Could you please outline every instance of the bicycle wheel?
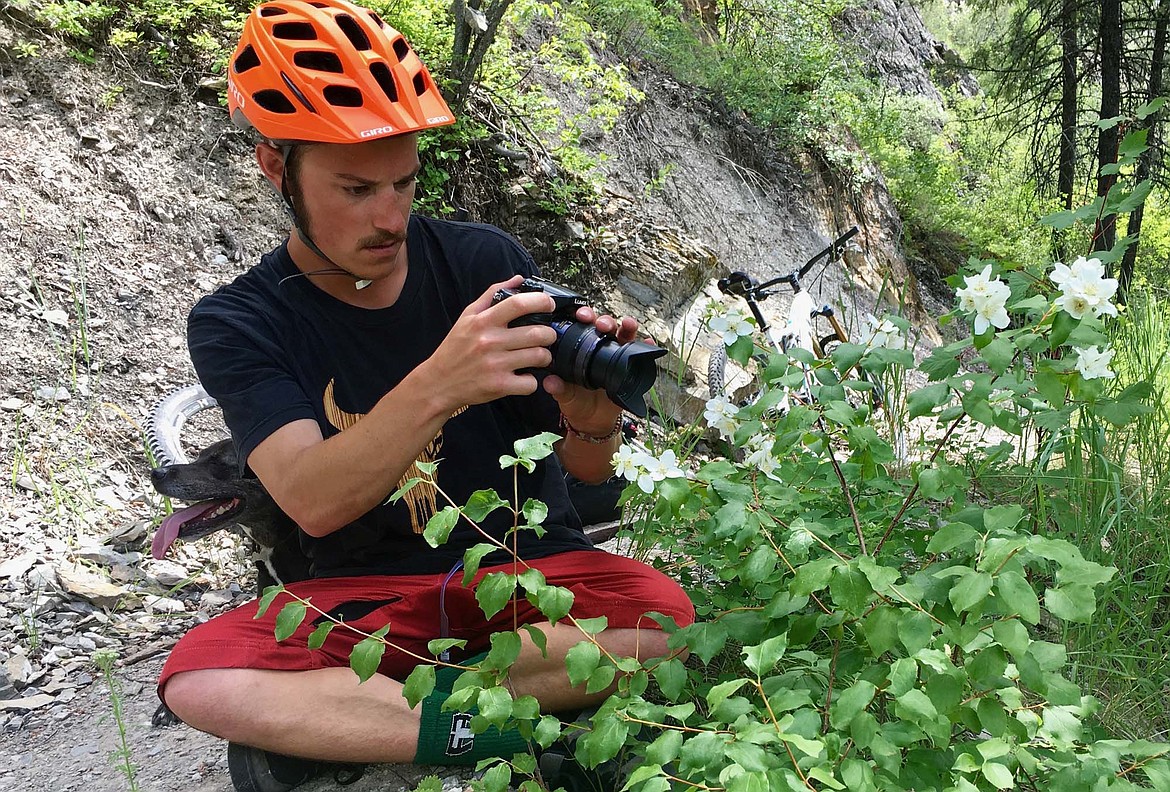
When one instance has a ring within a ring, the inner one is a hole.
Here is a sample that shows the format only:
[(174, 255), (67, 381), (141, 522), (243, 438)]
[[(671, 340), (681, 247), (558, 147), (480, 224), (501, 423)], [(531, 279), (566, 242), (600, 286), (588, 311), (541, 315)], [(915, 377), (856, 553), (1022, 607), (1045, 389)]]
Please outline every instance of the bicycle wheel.
[(180, 437), (182, 428), (186, 421), (198, 412), (218, 406), (216, 400), (209, 395), (199, 383), (177, 389), (160, 400), (153, 410), (148, 421), (146, 437), (148, 448), (157, 466), (186, 463), (190, 461), (183, 449)]
[(753, 404), (759, 400), (764, 390), (760, 374), (767, 362), (767, 356), (758, 352), (754, 354), (747, 370), (728, 358), (725, 346), (719, 344), (710, 354), (708, 362), (708, 393), (711, 398), (723, 396), (741, 408)]

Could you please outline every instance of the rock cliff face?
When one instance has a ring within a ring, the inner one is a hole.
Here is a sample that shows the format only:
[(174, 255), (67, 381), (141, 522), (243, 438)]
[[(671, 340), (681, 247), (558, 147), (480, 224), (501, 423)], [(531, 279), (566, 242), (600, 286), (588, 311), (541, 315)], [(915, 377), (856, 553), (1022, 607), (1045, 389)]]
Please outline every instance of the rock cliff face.
[[(657, 339), (670, 345), (672, 355), (662, 360), (664, 371), (685, 371), (683, 387), (669, 399), (680, 420), (693, 420), (706, 393), (706, 360), (713, 343), (703, 333), (698, 314), (709, 299), (721, 299), (713, 282), (730, 270), (742, 270), (762, 280), (792, 270), (853, 224), (862, 229), (843, 266), (828, 270), (810, 287), (819, 301), (833, 303), (854, 329), (863, 315), (898, 307), (923, 329), (926, 342), (938, 340), (931, 317), (940, 311), (920, 290), (901, 250), (902, 223), (880, 173), (849, 139), (832, 144), (863, 164), (858, 175), (846, 181), (820, 154), (778, 155), (777, 143), (752, 125), (746, 117), (660, 75), (645, 74), (639, 86), (647, 97), (597, 148), (607, 156), (605, 169), (611, 206), (621, 203), (614, 217), (586, 225), (586, 239), (595, 243), (597, 257), (611, 277), (610, 308), (639, 316)], [(917, 96), (942, 105), (943, 96), (931, 77), (944, 62), (945, 48), (930, 35), (914, 5), (903, 0), (883, 0), (844, 13), (840, 21), (842, 39), (855, 42), (858, 56), (872, 76), (885, 82), (893, 92)], [(780, 322), (787, 312), (787, 300), (779, 296), (770, 307)], [(955, 75), (962, 92), (978, 91), (975, 81)]]

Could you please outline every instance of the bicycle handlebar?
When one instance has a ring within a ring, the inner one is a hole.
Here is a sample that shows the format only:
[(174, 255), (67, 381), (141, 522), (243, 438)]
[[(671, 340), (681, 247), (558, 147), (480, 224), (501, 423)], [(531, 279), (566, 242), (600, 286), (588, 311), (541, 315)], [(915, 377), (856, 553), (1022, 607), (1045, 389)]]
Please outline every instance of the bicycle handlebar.
[(718, 281), (718, 287), (723, 294), (763, 300), (772, 294), (766, 290), (782, 283), (788, 283), (792, 288), (794, 293), (801, 290), (800, 280), (821, 260), (836, 261), (842, 256), (847, 242), (859, 233), (859, 227), (853, 226), (824, 249), (816, 254), (799, 268), (787, 274), (772, 279), (763, 283), (759, 283), (746, 273), (737, 271)]

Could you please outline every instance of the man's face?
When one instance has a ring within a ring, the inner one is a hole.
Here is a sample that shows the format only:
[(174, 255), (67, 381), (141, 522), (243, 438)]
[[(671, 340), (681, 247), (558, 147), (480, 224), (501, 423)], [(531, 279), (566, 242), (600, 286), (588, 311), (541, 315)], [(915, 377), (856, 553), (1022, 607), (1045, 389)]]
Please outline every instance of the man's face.
[(376, 280), (387, 276), (405, 257), (407, 226), (415, 191), (419, 162), (416, 135), (401, 135), (358, 144), (316, 144), (302, 147), (293, 168), (286, 172), (290, 192), (303, 228), (317, 246), (335, 262), (357, 276)]

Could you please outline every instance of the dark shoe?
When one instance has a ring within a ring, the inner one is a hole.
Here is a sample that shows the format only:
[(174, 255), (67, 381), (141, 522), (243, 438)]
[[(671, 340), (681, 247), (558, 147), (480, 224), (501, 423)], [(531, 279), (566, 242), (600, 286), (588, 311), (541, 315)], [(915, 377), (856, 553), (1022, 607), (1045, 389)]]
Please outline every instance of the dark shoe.
[(230, 775), (237, 792), (286, 792), (328, 771), (333, 771), (335, 782), (340, 785), (349, 785), (360, 779), (364, 773), (365, 765), (340, 764), (297, 758), (234, 743), (228, 743), (228, 763)]
[(233, 784), (238, 792), (286, 792), (317, 776), (325, 768), (322, 762), (291, 757), (235, 743), (228, 743), (228, 767)]
[(554, 746), (538, 755), (538, 768), (545, 787), (550, 791), (562, 788), (568, 792), (618, 792), (624, 783), (625, 773), (621, 762), (617, 758), (602, 763), (596, 768), (588, 769), (579, 764), (571, 753), (558, 750), (559, 746)]
[(590, 769), (581, 765), (574, 756), (577, 740), (591, 728), (591, 722), (598, 710), (591, 708), (580, 713), (573, 722), (577, 727), (538, 754), (537, 765), (544, 787), (549, 790), (562, 788), (568, 792), (619, 792), (630, 772), (639, 764), (639, 760), (630, 757), (624, 748), (616, 757)]

